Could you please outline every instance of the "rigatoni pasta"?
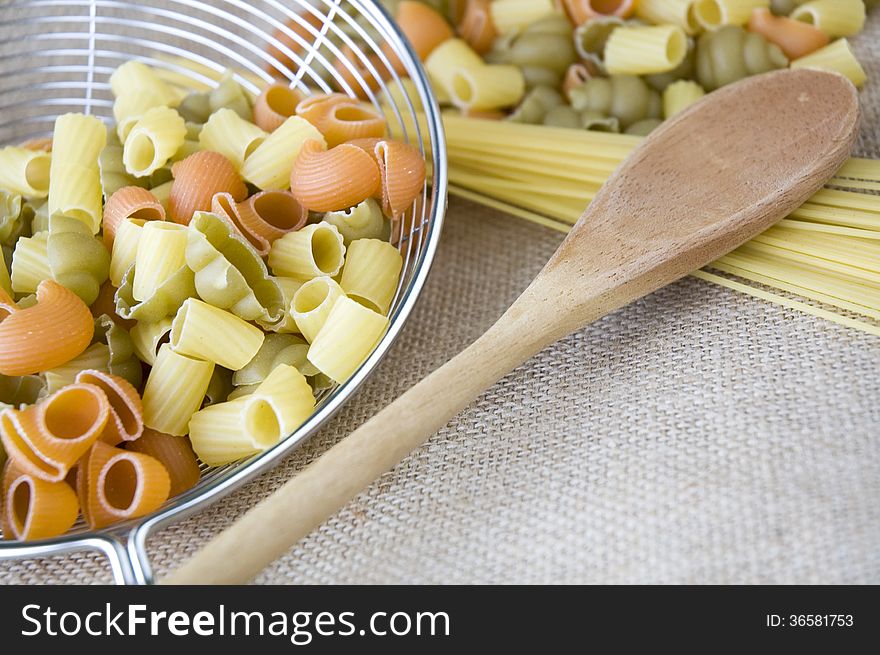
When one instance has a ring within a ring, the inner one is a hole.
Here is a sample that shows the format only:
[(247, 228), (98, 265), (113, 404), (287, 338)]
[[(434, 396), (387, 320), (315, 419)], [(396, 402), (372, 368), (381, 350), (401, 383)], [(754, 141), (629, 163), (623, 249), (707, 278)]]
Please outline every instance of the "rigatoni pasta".
[(234, 371), (243, 368), (255, 355), (263, 343), (264, 333), (258, 328), (253, 326), (231, 313), (211, 306), (202, 301), (191, 298), (184, 302), (173, 321), (170, 337), (170, 345), (177, 353), (212, 362), (220, 366)]
[(667, 119), (686, 108), (700, 99), (705, 95), (705, 91), (695, 82), (687, 80), (679, 80), (669, 85), (663, 93), (663, 116)]
[(821, 30), (831, 37), (842, 37), (853, 36), (863, 28), (866, 18), (866, 10), (863, 0), (812, 0), (796, 7), (791, 14), (791, 18), (813, 25)]
[(142, 301), (150, 297), (186, 263), (187, 233), (186, 229), (174, 223), (151, 221), (142, 226), (138, 241), (132, 290), (132, 295), (135, 300)]
[(307, 226), (298, 231), (286, 235), (274, 243), (268, 257), (269, 266), (275, 274), (305, 280), (321, 276), (335, 277), (340, 271), (344, 263), (345, 251), (344, 240), (336, 227), (325, 222)]
[(143, 393), (144, 425), (155, 430), (177, 436), (186, 435), (190, 417), (200, 408), (214, 369), (214, 363), (201, 360), (177, 353), (168, 343), (160, 348)]
[(175, 111), (167, 107), (155, 107), (145, 112), (132, 127), (125, 139), (123, 146), (123, 162), (128, 173), (136, 177), (148, 176), (167, 164), (184, 143), (186, 135), (186, 126), (182, 117)]
[(853, 52), (846, 38), (841, 38), (829, 45), (791, 62), (791, 68), (812, 68), (840, 73), (848, 78), (857, 87), (862, 85), (867, 80), (867, 75)]
[(748, 22), (753, 9), (769, 9), (770, 0), (694, 0), (692, 12), (695, 19), (705, 30), (715, 30), (725, 25), (744, 25)]
[(346, 295), (342, 287), (329, 276), (319, 276), (305, 282), (294, 294), (290, 308), (290, 312), (300, 332), (309, 344), (313, 341), (326, 321), (337, 299)]
[(337, 300), (321, 329), (311, 344), (308, 354), (309, 361), (320, 371), (339, 383), (348, 379), (366, 359), (384, 332), (388, 324), (388, 319), (380, 314), (346, 297)]
[(683, 29), (673, 25), (661, 26), (631, 27), (625, 26), (614, 30), (607, 40), (604, 51), (604, 63), (608, 74), (630, 74), (639, 75), (665, 72), (674, 69), (682, 62), (687, 52), (687, 39)]
[(309, 122), (298, 116), (292, 116), (266, 138), (264, 142), (245, 160), (241, 173), (244, 179), (263, 190), (284, 190), (289, 187), (291, 171), (303, 145), (308, 140), (316, 140), (323, 145), (327, 144), (320, 132)]
[(268, 133), (257, 126), (243, 119), (231, 109), (223, 108), (212, 114), (200, 132), (198, 144), (201, 149), (219, 153), (228, 159), (237, 170), (241, 170), (244, 161), (267, 137)]
[(51, 154), (43, 151), (27, 149), (21, 147), (9, 146), (0, 150), (0, 187), (10, 192), (34, 199), (47, 197), (49, 192), (49, 186), (51, 159)]
[(402, 258), (399, 251), (388, 242), (375, 239), (360, 239), (354, 241), (349, 245), (340, 284), (346, 295), (380, 314), (386, 315), (396, 292), (402, 268)]

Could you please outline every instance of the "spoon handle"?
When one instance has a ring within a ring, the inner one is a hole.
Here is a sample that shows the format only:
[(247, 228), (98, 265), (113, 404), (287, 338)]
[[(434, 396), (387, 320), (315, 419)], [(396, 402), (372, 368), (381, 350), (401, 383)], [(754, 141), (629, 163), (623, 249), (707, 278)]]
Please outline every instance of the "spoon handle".
[(339, 510), (384, 473), (390, 470), (495, 382), (539, 351), (548, 341), (536, 333), (532, 324), (530, 332), (522, 332), (528, 318), (523, 312), (509, 310), (491, 329), (470, 346), (410, 389), (333, 447), (244, 515), (162, 582), (170, 584), (237, 584), (246, 582)]

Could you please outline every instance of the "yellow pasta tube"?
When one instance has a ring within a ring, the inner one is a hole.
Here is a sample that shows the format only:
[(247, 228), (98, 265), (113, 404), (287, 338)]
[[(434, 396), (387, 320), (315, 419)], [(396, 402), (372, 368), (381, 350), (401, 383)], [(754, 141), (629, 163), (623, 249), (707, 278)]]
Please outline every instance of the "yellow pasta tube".
[(317, 139), (326, 149), (326, 142), (320, 132), (311, 123), (300, 117), (294, 116), (289, 118), (263, 141), (245, 160), (240, 172), (246, 180), (263, 190), (284, 190), (289, 188), (291, 171), (303, 145), (309, 139)]
[(196, 359), (174, 352), (170, 345), (164, 344), (160, 349), (147, 380), (143, 396), (144, 420), (145, 426), (165, 433), (180, 436), (187, 434), (190, 419), (201, 405), (214, 371), (214, 363)]
[(308, 359), (316, 368), (337, 382), (343, 382), (351, 376), (367, 358), (384, 332), (388, 324), (387, 318), (346, 297), (337, 300), (322, 328), (309, 348)]
[(155, 364), (156, 359), (159, 349), (170, 333), (172, 328), (172, 319), (167, 317), (155, 322), (140, 321), (129, 331), (135, 353), (140, 360), (151, 366)]
[(109, 278), (114, 287), (121, 286), (123, 278), (131, 265), (135, 263), (142, 228), (147, 221), (139, 219), (126, 218), (119, 223), (113, 244), (111, 254)]
[(187, 231), (185, 227), (174, 223), (157, 221), (149, 221), (141, 227), (137, 248), (132, 294), (135, 300), (142, 301), (148, 298), (166, 281), (186, 264)]
[(453, 72), (450, 90), (451, 101), (462, 110), (484, 111), (499, 109), (515, 105), (521, 100), (525, 92), (525, 81), (521, 68), (511, 65), (486, 65), (476, 68), (461, 69)]
[(436, 47), (425, 62), (425, 67), (432, 82), (432, 86), (440, 95), (440, 102), (447, 102), (450, 96), (453, 76), (459, 71), (465, 69), (479, 68), (485, 65), (483, 59), (471, 47), (467, 42), (461, 39), (450, 39)]
[(82, 221), (96, 235), (101, 225), (103, 196), (98, 165), (99, 157), (107, 142), (107, 132), (103, 123), (96, 117), (79, 114), (65, 114), (56, 119), (53, 137), (53, 149), (49, 174), (48, 216), (62, 215)]
[(342, 211), (330, 212), (325, 215), (324, 221), (336, 226), (342, 236), (346, 246), (356, 239), (380, 238), (387, 237), (388, 227), (379, 204), (371, 197), (356, 206)]
[(396, 292), (402, 267), (402, 258), (399, 251), (390, 243), (376, 239), (360, 239), (352, 242), (348, 249), (340, 284), (346, 295), (382, 315), (387, 315), (392, 301)]
[(98, 167), (86, 167), (78, 165), (56, 166), (54, 155), (50, 175), (49, 216), (63, 216), (76, 219), (84, 223), (95, 235), (98, 231), (101, 225), (103, 196)]
[(309, 417), (314, 407), (314, 399), (311, 389), (303, 375), (294, 367), (282, 364), (276, 367), (269, 376), (248, 395), (202, 409), (193, 416), (189, 425), (191, 443), (195, 452), (203, 462), (211, 466), (219, 466), (264, 451), (273, 446), (290, 434)]
[[(310, 416), (315, 406), (315, 400), (312, 390), (303, 374), (293, 365), (279, 364), (256, 388), (249, 398), (250, 402), (245, 414), (246, 429), (255, 435), (262, 433), (266, 437), (254, 440), (271, 446), (290, 434)], [(254, 429), (261, 423), (259, 414), (263, 412), (256, 407), (258, 402), (266, 403), (271, 409), (274, 415), (271, 426), (264, 423), (261, 430)]]
[(179, 95), (150, 67), (138, 61), (132, 60), (118, 67), (110, 77), (110, 85), (115, 98), (134, 95), (142, 93), (155, 97), (158, 104), (153, 106), (175, 106)]
[(232, 162), (236, 169), (240, 171), (245, 160), (267, 137), (268, 133), (255, 125), (243, 119), (234, 111), (227, 108), (223, 108), (214, 113), (205, 124), (199, 135), (199, 146), (204, 150), (208, 150), (220, 153)]
[(34, 293), (41, 282), (52, 278), (48, 255), (48, 232), (41, 232), (31, 237), (21, 237), (18, 241), (13, 254), (11, 270), (11, 283), (12, 289), (15, 293), (26, 294)]
[(210, 466), (220, 466), (262, 452), (262, 447), (253, 442), (250, 435), (245, 433), (243, 416), (249, 396), (205, 407), (192, 416), (188, 427), (190, 439), (194, 451), (201, 461)]
[(867, 79), (866, 73), (852, 51), (847, 39), (842, 38), (812, 53), (791, 62), (790, 68), (809, 68), (837, 72), (847, 77), (857, 87), (862, 85)]
[(688, 80), (679, 80), (671, 84), (664, 90), (662, 98), (663, 102), (663, 116), (667, 119), (696, 102), (704, 96), (705, 92), (700, 85), (695, 82)]
[(294, 295), (290, 308), (290, 312), (300, 332), (308, 342), (312, 342), (324, 324), (337, 299), (346, 295), (342, 287), (330, 277), (322, 276), (311, 279), (302, 285)]
[(155, 107), (144, 113), (131, 129), (125, 140), (123, 148), (123, 161), (127, 172), (136, 177), (146, 177), (167, 164), (183, 145), (186, 138), (186, 127), (184, 119), (173, 109), (166, 107)]
[(863, 0), (813, 0), (797, 7), (791, 14), (791, 18), (813, 25), (821, 30), (831, 37), (840, 37), (853, 36), (863, 29), (866, 18), (866, 10)]
[(716, 30), (725, 25), (746, 25), (754, 8), (768, 8), (771, 0), (695, 0), (693, 4), (693, 16), (702, 27), (707, 30)]
[(51, 154), (46, 152), (11, 146), (0, 150), (0, 187), (12, 193), (34, 199), (47, 197), (49, 192), (49, 177), (51, 162)]
[(606, 44), (604, 51), (604, 60), (607, 72), (611, 74), (627, 74), (638, 75), (660, 73), (672, 70), (680, 64), (687, 53), (687, 38), (682, 28), (672, 25), (657, 26), (620, 27), (613, 31)]
[(335, 226), (325, 222), (309, 225), (298, 231), (288, 233), (273, 243), (268, 258), (269, 266), (275, 275), (290, 277), (302, 280), (307, 280), (315, 277), (324, 276), (335, 277), (339, 272), (344, 264), (345, 250), (343, 237)]
[(490, 15), (493, 23), (498, 32), (502, 34), (525, 28), (542, 18), (555, 12), (554, 0), (494, 0), (490, 6)]
[[(88, 116), (81, 114), (70, 113), (58, 117), (55, 122), (53, 136), (52, 162), (53, 168), (57, 166), (64, 167), (74, 165), (97, 168), (100, 154), (106, 145), (107, 139), (107, 130), (101, 120), (93, 116)], [(51, 206), (51, 188), (50, 191), (50, 214), (53, 213)], [(50, 171), (50, 180), (52, 175)]]
[(692, 10), (694, 0), (640, 0), (637, 5), (636, 16), (653, 24), (671, 24), (681, 27), (688, 34), (694, 34), (700, 31), (701, 27)]
[(250, 362), (262, 345), (265, 335), (263, 331), (231, 313), (215, 307), (195, 298), (190, 298), (183, 303), (173, 321), (170, 339), (171, 345), (177, 353), (212, 362), (233, 371), (241, 369)]

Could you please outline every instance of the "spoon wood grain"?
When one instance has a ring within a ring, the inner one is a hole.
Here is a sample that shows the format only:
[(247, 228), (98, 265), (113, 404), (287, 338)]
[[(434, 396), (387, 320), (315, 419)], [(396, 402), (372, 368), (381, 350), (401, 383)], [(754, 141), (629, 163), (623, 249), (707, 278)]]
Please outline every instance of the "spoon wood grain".
[(232, 525), (167, 579), (169, 583), (239, 583), (247, 581), (425, 441), (492, 384), (546, 346), (593, 321), (709, 263), (757, 235), (807, 200), (848, 158), (857, 130), (859, 113), (856, 91), (843, 76), (797, 69), (753, 77), (713, 93), (656, 129), (616, 170), (537, 278), (485, 335), (373, 417)]

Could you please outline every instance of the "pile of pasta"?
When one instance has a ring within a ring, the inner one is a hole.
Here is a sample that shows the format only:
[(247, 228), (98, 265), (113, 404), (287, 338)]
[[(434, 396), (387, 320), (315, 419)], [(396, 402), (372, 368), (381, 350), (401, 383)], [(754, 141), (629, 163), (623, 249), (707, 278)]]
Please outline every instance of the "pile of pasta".
[(110, 130), (96, 117), (69, 113), (57, 118), (52, 137), (0, 149), (0, 422), (3, 538), (24, 540), (46, 538), (68, 531), (80, 515), (91, 529), (147, 514), (198, 482), (201, 466), (220, 466), (267, 450), (295, 431), (312, 414), (319, 392), (351, 377), (384, 334), (400, 282), (403, 261), (393, 238), (421, 203), (427, 171), (420, 149), (386, 137), (385, 121), (379, 112), (342, 93), (302, 96), (284, 84), (269, 85), (254, 99), (228, 75), (212, 90), (182, 94), (144, 64), (132, 60), (112, 74), (115, 125)]
[[(449, 166), (450, 192), (565, 233), (576, 222), (606, 179), (645, 134), (713, 90), (748, 76), (784, 67), (825, 69), (843, 74), (860, 87), (867, 78), (848, 41), (863, 28), (869, 3), (858, 0), (430, 0), (385, 2), (421, 58), (442, 106)], [(880, 161), (851, 159), (819, 193), (773, 228), (695, 275), (701, 279), (873, 334), (880, 334), (880, 240)], [(389, 82), (390, 93), (396, 93), (397, 82)]]
[(644, 135), (710, 91), (743, 78), (783, 67), (827, 69), (845, 74), (857, 87), (867, 79), (846, 38), (861, 31), (867, 14), (864, 0), (467, 0), (460, 2), (404, 2), (385, 2), (422, 59), (440, 102), (467, 116), (582, 129)]

